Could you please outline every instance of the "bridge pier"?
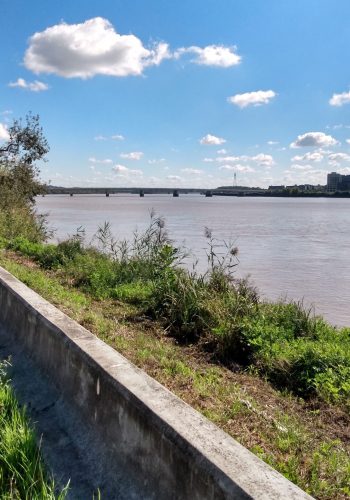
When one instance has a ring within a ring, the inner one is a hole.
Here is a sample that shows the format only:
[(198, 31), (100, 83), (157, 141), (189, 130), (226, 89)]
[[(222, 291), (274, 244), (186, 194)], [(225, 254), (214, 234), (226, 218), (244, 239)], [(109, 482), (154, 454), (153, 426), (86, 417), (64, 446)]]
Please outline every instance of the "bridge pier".
[(178, 190), (174, 190), (173, 193), (173, 197), (179, 197), (179, 193)]
[(140, 197), (144, 197), (144, 193), (145, 195), (144, 190), (140, 190), (139, 195)]

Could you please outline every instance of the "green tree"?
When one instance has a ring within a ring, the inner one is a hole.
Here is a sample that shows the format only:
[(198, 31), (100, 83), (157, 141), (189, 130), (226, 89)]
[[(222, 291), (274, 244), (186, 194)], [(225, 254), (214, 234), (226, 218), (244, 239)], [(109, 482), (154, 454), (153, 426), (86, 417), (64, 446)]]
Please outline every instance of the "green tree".
[(37, 217), (34, 207), (35, 196), (44, 192), (44, 187), (39, 178), (39, 169), (36, 162), (44, 159), (49, 150), (49, 146), (39, 122), (39, 116), (29, 113), (24, 120), (15, 120), (9, 129), (9, 138), (0, 148), (0, 236), (10, 238), (23, 234), (32, 239), (40, 239), (43, 235), (43, 220)]

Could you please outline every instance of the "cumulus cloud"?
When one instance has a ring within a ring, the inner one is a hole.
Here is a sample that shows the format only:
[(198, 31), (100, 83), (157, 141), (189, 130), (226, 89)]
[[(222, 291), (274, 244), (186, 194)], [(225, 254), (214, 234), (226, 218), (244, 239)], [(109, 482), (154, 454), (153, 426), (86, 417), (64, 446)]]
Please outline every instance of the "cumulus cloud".
[(181, 172), (191, 175), (200, 175), (203, 171), (199, 169), (189, 168), (183, 168), (185, 169), (181, 169)]
[(297, 155), (292, 158), (292, 161), (295, 162), (305, 161), (320, 162), (324, 157), (324, 152), (322, 151), (315, 151), (313, 152), (307, 152), (306, 154), (302, 155)]
[(6, 141), (10, 138), (6, 125), (0, 122), (0, 141)]
[(227, 47), (220, 45), (210, 45), (203, 48), (197, 46), (185, 47), (179, 49), (175, 51), (174, 56), (176, 59), (187, 53), (194, 54), (196, 57), (191, 61), (199, 65), (223, 67), (225, 68), (233, 66), (239, 64), (241, 61), (241, 56), (235, 53), (236, 47)]
[(255, 171), (252, 167), (244, 165), (236, 164), (238, 165), (230, 165), (226, 164), (228, 165), (223, 165), (219, 167), (219, 170), (226, 170), (231, 171), (248, 173), (255, 172)]
[(318, 184), (325, 185), (328, 171), (327, 170), (317, 169), (310, 168), (311, 169), (294, 169), (291, 171), (287, 170), (283, 173), (285, 174), (283, 179), (286, 184), (314, 184), (312, 185)]
[(126, 153), (122, 153), (121, 152), (120, 157), (124, 159), (135, 160), (140, 160), (143, 156), (143, 152), (137, 151), (135, 152)]
[(109, 158), (105, 159), (97, 159), (94, 157), (90, 157), (88, 161), (95, 164), (110, 164), (114, 162), (110, 159)]
[(123, 135), (119, 134), (114, 134), (116, 135), (112, 135), (111, 138), (112, 140), (123, 141), (125, 139)]
[(16, 87), (25, 89), (34, 92), (39, 92), (48, 90), (49, 86), (46, 83), (36, 80), (32, 82), (28, 82), (24, 79), (22, 78), (18, 78), (16, 82), (10, 82), (7, 86), (14, 88)]
[(220, 156), (215, 159), (216, 162), (228, 164), (239, 162), (246, 162), (251, 161), (255, 162), (258, 166), (270, 167), (275, 164), (273, 157), (268, 154), (260, 153), (254, 156), (243, 155), (239, 156)]
[(326, 134), (322, 132), (309, 132), (302, 135), (299, 135), (295, 141), (290, 144), (290, 148), (311, 147), (327, 147), (332, 146), (338, 144), (338, 141), (331, 136)]
[(328, 155), (328, 157), (330, 165), (334, 166), (338, 166), (343, 161), (350, 161), (350, 156), (349, 154), (338, 152), (340, 153), (332, 153)]
[(142, 176), (143, 174), (142, 170), (136, 169), (130, 169), (125, 166), (120, 164), (116, 164), (116, 165), (112, 167), (112, 169), (117, 175), (126, 177), (130, 175), (133, 176)]
[(350, 144), (350, 139), (346, 139), (346, 143), (349, 144)]
[(102, 135), (98, 135), (94, 137), (94, 140), (97, 141), (106, 141), (108, 138)]
[(229, 152), (225, 149), (221, 149), (216, 152), (220, 155), (225, 155)]
[(268, 104), (277, 94), (273, 90), (269, 90), (265, 91), (259, 90), (260, 91), (249, 92), (241, 94), (237, 94), (228, 98), (228, 102), (229, 102), (241, 108), (244, 108), (248, 106), (259, 106), (264, 104)]
[(270, 140), (266, 142), (268, 143), (266, 144), (271, 145), (277, 145), (280, 143), (277, 141)]
[(181, 48), (171, 52), (167, 43), (159, 42), (147, 47), (143, 43), (138, 37), (132, 34), (125, 35), (119, 34), (108, 20), (101, 17), (96, 17), (77, 24), (68, 24), (64, 22), (47, 28), (43, 32), (38, 32), (30, 37), (29, 44), (24, 57), (24, 65), (36, 74), (45, 73), (54, 74), (67, 78), (90, 78), (96, 75), (107, 75), (117, 77), (123, 77), (131, 75), (142, 75), (145, 68), (152, 66), (157, 66), (166, 59), (174, 58), (178, 59), (185, 54), (194, 54), (193, 62), (200, 65), (222, 67), (226, 68), (240, 63), (241, 58), (235, 51), (235, 47), (228, 47), (220, 45), (209, 45), (205, 47), (194, 46)]
[(207, 134), (199, 140), (200, 144), (205, 145), (220, 145), (226, 142), (227, 141), (223, 138), (218, 137), (210, 134)]
[(344, 105), (345, 104), (349, 104), (350, 102), (350, 90), (349, 92), (345, 92), (337, 94), (333, 94), (332, 98), (328, 101), (330, 105), (339, 107)]
[(274, 163), (273, 157), (270, 155), (261, 153), (250, 158), (252, 160), (258, 164), (260, 166), (264, 166), (269, 167), (273, 165)]
[(218, 157), (214, 160), (220, 163), (230, 163), (234, 162), (241, 161), (245, 158), (249, 158), (248, 157), (236, 156), (222, 156)]
[(29, 39), (29, 46), (25, 53), (24, 62), (26, 68), (37, 74), (42, 73), (49, 73), (68, 78), (88, 78), (98, 75), (108, 75), (118, 77), (133, 75), (141, 75), (146, 66), (157, 65), (166, 57), (170, 57), (167, 44), (163, 43), (156, 44), (151, 48), (146, 48), (138, 37), (131, 35), (122, 35), (117, 33), (112, 25), (107, 19), (97, 17), (78, 24), (68, 24), (63, 22), (36, 33)]
[(120, 164), (116, 164), (116, 165), (112, 167), (112, 170), (118, 173), (121, 173), (129, 171), (127, 170), (129, 169), (125, 166)]

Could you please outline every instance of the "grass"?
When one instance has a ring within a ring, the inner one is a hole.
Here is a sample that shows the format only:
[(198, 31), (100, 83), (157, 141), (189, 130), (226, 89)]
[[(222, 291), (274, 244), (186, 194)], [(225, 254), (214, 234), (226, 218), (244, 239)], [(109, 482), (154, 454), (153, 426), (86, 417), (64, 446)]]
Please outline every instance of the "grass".
[(97, 247), (85, 247), (80, 233), (57, 245), (47, 245), (18, 237), (4, 243), (5, 247), (17, 251), (31, 259), (73, 288), (82, 292), (93, 300), (113, 300), (134, 305), (140, 310), (140, 314), (161, 322), (166, 331), (182, 343), (196, 343), (211, 353), (216, 360), (230, 367), (238, 365), (242, 368), (252, 367), (280, 389), (286, 389), (303, 398), (316, 397), (328, 403), (337, 404), (350, 410), (350, 328), (338, 329), (326, 323), (322, 318), (316, 317), (299, 302), (267, 303), (261, 300), (257, 291), (246, 281), (235, 279), (234, 269), (237, 264), (237, 249), (232, 245), (217, 241), (210, 231), (206, 229), (208, 270), (204, 275), (186, 271), (180, 264), (186, 252), (173, 246), (166, 233), (163, 220), (153, 216), (149, 227), (143, 234), (135, 234), (132, 241), (117, 241), (112, 237), (108, 223), (100, 228), (94, 241)]
[(25, 410), (20, 408), (18, 404), (6, 374), (6, 363), (0, 363), (0, 499), (5, 500), (40, 499), (49, 500), (53, 499), (62, 500), (66, 497), (67, 488), (57, 494), (54, 483), (45, 470), (40, 452), (37, 446), (34, 432), (28, 421)]
[[(78, 286), (70, 274), (60, 267), (48, 270), (42, 268), (30, 258), (4, 250), (0, 255), (0, 264), (112, 346), (211, 420), (291, 480), (315, 497), (321, 499), (344, 499), (350, 497), (350, 471), (349, 436), (350, 418), (343, 405), (331, 405), (314, 392), (303, 398), (290, 390), (287, 384), (270, 384), (270, 378), (256, 362), (243, 366), (231, 364), (232, 370), (217, 362), (220, 356), (211, 345), (212, 337), (198, 338), (194, 334), (192, 343), (183, 343), (181, 336), (170, 336), (164, 329), (164, 319), (159, 322), (150, 319), (145, 314), (144, 302), (135, 302), (127, 285), (124, 294), (116, 299), (107, 294), (104, 298), (96, 297), (85, 283)], [(298, 305), (288, 306), (292, 311), (287, 320), (283, 320), (283, 306), (262, 306), (273, 308), (274, 330), (268, 334), (273, 339), (279, 338), (275, 331), (283, 325), (284, 338), (299, 340), (298, 332), (303, 331), (304, 316), (299, 317), (294, 310)], [(259, 325), (253, 323), (250, 331), (255, 332)], [(241, 295), (253, 292), (242, 289)], [(254, 356), (254, 347), (249, 352), (249, 356)], [(217, 330), (212, 335), (216, 336), (222, 334)], [(250, 337), (259, 340), (259, 335)], [(251, 297), (249, 304), (253, 309)]]

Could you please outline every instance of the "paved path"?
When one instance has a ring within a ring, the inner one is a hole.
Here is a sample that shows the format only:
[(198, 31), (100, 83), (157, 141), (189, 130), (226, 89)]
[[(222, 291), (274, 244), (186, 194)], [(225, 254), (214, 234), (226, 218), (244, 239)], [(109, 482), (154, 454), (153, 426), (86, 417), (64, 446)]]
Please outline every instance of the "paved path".
[[(90, 430), (85, 427), (83, 423), (76, 418), (71, 409), (66, 407), (60, 395), (47, 378), (40, 373), (35, 365), (12, 344), (0, 323), (0, 360), (10, 359), (11, 364), (10, 373), (11, 381), (20, 404), (26, 406), (30, 419), (34, 423), (38, 438), (42, 440), (42, 450), (46, 464), (52, 472), (56, 483), (62, 487), (70, 481), (70, 489), (67, 499), (87, 500), (98, 497), (96, 491), (100, 490), (102, 500), (152, 498), (142, 492), (142, 485), (136, 483), (123, 465), (114, 462), (110, 468), (113, 472), (113, 481), (109, 481), (99, 458), (100, 443), (96, 442)], [(109, 484), (113, 484), (112, 490)]]

